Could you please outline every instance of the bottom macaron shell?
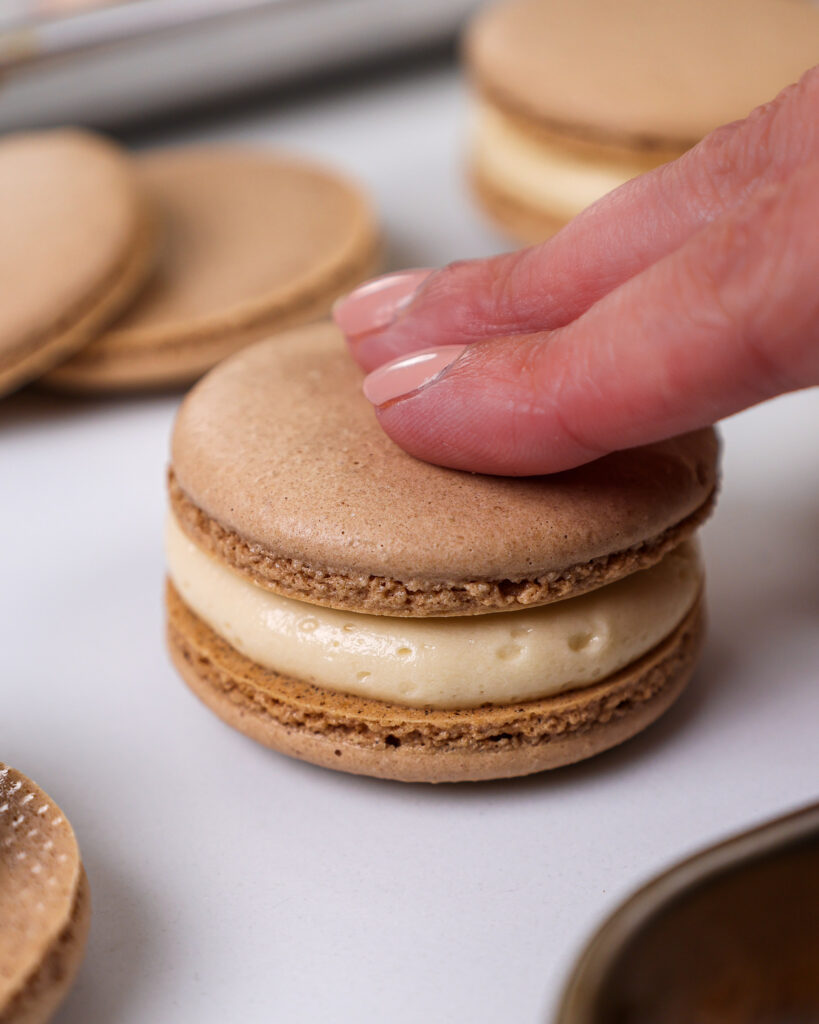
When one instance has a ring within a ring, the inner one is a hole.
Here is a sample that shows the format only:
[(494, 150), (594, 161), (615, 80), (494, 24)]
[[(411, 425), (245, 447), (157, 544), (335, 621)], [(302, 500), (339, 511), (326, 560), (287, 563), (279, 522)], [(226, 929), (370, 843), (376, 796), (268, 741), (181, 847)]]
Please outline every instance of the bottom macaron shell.
[(5, 1024), (46, 1024), (64, 999), (74, 980), (83, 959), (90, 925), (91, 909), (90, 891), (87, 876), (82, 869), (71, 914), (66, 926), (48, 950), (39, 965), (10, 1004), (0, 1009), (0, 1023)]
[(545, 241), (558, 232), (567, 222), (566, 218), (553, 215), (526, 202), (499, 188), (473, 167), (469, 175), (469, 184), (478, 203), (496, 225), (508, 236), (525, 245), (534, 244)]
[(167, 586), (168, 642), (173, 663), (193, 692), (224, 721), (257, 741), (280, 752), (324, 767), (398, 781), (435, 783), (488, 780), (520, 776), (577, 762), (617, 745), (651, 724), (675, 701), (691, 677), (705, 628), (702, 598), (670, 636), (642, 658), (598, 684), (558, 695), (511, 706), (487, 706), (462, 711), (412, 708), (339, 693), (278, 674), (249, 660), (223, 640), (186, 606), (169, 581)]

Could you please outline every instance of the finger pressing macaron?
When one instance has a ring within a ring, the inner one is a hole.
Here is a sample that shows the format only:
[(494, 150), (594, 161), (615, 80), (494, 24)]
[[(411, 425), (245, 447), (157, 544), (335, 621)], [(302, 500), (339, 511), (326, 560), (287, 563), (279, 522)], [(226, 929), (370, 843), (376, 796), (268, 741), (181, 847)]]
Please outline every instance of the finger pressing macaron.
[(0, 1020), (5, 1024), (41, 1024), (50, 1019), (72, 984), (83, 957), (90, 920), (89, 889), (74, 832), (61, 810), (45, 792), (20, 772), (0, 763)]
[(173, 435), (168, 532), (168, 640), (173, 661), (192, 690), (226, 722), (276, 750), (331, 768), (392, 779), (434, 782), (510, 777), (559, 766), (590, 756), (632, 736), (667, 710), (691, 676), (702, 631), (702, 571), (691, 538), (714, 504), (718, 447), (711, 429), (610, 456), (570, 473), (522, 480), (458, 472), (419, 462), (395, 446), (379, 428), (338, 329), (325, 322), (261, 342), (224, 362), (194, 388), (182, 405)]
[(172, 387), (189, 384), (225, 356), (279, 328), (316, 319), (327, 312), (336, 298), (374, 271), (379, 254), (375, 214), (361, 191), (336, 173), (310, 162), (275, 153), (225, 148), (182, 148), (146, 153), (135, 158), (140, 180), (164, 217), (165, 235), (158, 269), (143, 294), (111, 328), (45, 378), (53, 388), (82, 392), (107, 392)]
[(526, 243), (549, 237), (576, 214), (625, 181), (680, 155), (715, 127), (745, 116), (757, 105), (766, 102), (816, 63), (819, 46), (819, 12), (814, 5), (776, 0), (693, 0), (687, 3), (657, 3), (652, 0), (629, 0), (616, 4), (595, 0), (506, 0), (478, 14), (467, 34), (463, 53), (476, 97), (470, 159), (472, 183), (480, 203), (508, 234)]
[(384, 364), (369, 375), (363, 389), (377, 409), (380, 424), (396, 442), (416, 457), (463, 470), (516, 475), (559, 472), (605, 454), (700, 428), (773, 396), (819, 383), (819, 298), (814, 286), (819, 270), (815, 225), (819, 217), (819, 161), (813, 161), (781, 183), (763, 188), (688, 239), (681, 247), (620, 285), (563, 328), (422, 350)]
[(128, 157), (112, 143), (87, 132), (74, 129), (7, 136), (0, 144), (0, 281), (2, 285), (2, 308), (0, 312), (0, 394), (11, 392), (82, 349), (131, 300), (152, 268), (156, 253), (157, 227), (153, 209)]

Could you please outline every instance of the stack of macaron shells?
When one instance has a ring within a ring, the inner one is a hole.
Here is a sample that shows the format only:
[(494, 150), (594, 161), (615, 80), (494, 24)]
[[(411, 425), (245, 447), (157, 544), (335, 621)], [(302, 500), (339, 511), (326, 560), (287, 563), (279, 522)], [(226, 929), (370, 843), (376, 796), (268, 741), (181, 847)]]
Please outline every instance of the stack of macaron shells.
[(714, 432), (707, 430), (602, 458), (593, 464), (549, 477), (514, 479), (469, 474), (421, 463), (397, 448), (379, 428), (337, 327), (322, 322), (255, 345), (223, 362), (193, 389), (182, 405), (174, 431), (170, 475), (168, 633), (171, 656), (188, 685), (223, 719), (269, 747), (328, 767), (385, 778), (432, 782), (490, 779), (526, 774), (580, 760), (625, 740), (657, 718), (681, 692), (692, 672), (702, 631), (702, 572), (692, 537), (714, 504), (718, 455)]
[(89, 889), (73, 829), (55, 802), (27, 777), (0, 762), (0, 956), (0, 1020), (5, 1024), (39, 1024), (49, 1019), (69, 989), (83, 957), (90, 919)]
[(814, 64), (819, 48), (819, 10), (815, 4), (777, 0), (696, 0), (684, 3), (657, 3), (653, 0), (627, 0), (616, 4), (598, 0), (503, 0), (478, 14), (466, 34), (464, 56), (476, 101), (470, 160), (472, 184), (480, 204), (509, 235), (527, 243), (547, 238), (580, 211), (627, 180), (681, 155), (716, 127), (748, 115), (755, 106), (767, 102)]
[(0, 323), (0, 393), (7, 393), (37, 378), (48, 387), (79, 393), (149, 390), (187, 385), (229, 353), (273, 331), (326, 315), (335, 299), (378, 268), (378, 231), (370, 204), (357, 187), (332, 170), (282, 153), (231, 147), (187, 148), (129, 154), (112, 142), (85, 131), (63, 130), (10, 136), (0, 144), (0, 227), (4, 239), (0, 269), (6, 292)]
[(335, 172), (290, 156), (233, 148), (193, 147), (145, 153), (134, 158), (139, 181), (161, 216), (164, 232), (157, 269), (133, 305), (101, 334), (49, 374), (44, 381), (54, 388), (86, 392), (187, 385), (230, 353), (277, 330), (323, 317), (337, 298), (376, 270), (378, 255), (377, 227), (370, 205), (360, 191)]

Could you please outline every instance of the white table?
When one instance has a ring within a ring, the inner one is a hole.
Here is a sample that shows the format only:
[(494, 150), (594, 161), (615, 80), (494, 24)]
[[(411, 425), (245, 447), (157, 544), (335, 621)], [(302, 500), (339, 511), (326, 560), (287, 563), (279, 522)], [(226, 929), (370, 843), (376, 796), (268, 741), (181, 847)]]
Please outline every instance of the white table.
[[(819, 478), (816, 448), (819, 414), (816, 391), (781, 399), (725, 423), (725, 483), (717, 515), (705, 531), (712, 627), (704, 659), (690, 690), (664, 720), (628, 745), (580, 766), (515, 782), (441, 787), (406, 786), (344, 776), (279, 757), (227, 728), (191, 696), (169, 666), (163, 646), (161, 538), (167, 441), (177, 399), (73, 402), (29, 392), (0, 403), (2, 695), (0, 757), (29, 774), (63, 805), (79, 835), (93, 891), (94, 917), (88, 957), (58, 1024), (255, 1024), (259, 1022), (532, 1022), (545, 1019), (576, 952), (594, 926), (635, 886), (687, 852), (817, 797), (819, 701)], [(473, 212), (461, 186), (464, 97), (453, 72), (440, 68), (261, 108), (217, 124), (185, 128), (154, 141), (213, 139), (283, 144), (332, 160), (370, 186), (385, 218), (393, 265), (424, 265), (493, 252), (504, 244)]]

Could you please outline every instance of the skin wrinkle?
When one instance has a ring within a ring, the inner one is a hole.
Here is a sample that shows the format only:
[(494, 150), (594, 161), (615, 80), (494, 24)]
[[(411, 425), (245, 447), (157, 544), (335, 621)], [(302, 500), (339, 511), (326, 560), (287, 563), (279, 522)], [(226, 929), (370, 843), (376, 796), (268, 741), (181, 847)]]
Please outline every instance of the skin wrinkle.
[[(781, 342), (794, 337), (802, 339), (798, 344), (807, 351), (815, 341), (816, 324), (819, 317), (819, 297), (815, 288), (794, 288), (796, 295), (807, 303), (801, 311), (799, 301), (790, 301), (790, 290), (805, 266), (816, 262), (815, 243), (804, 229), (805, 222), (816, 223), (819, 212), (814, 183), (819, 176), (819, 161), (815, 161), (792, 178), (788, 184), (759, 197), (759, 223), (748, 223), (747, 228), (748, 237), (728, 270), (723, 288), (725, 305), (735, 307), (742, 318), (742, 342), (747, 358), (756, 369), (753, 380), (770, 382), (779, 391), (788, 391), (804, 386), (811, 374), (809, 368), (805, 368), (802, 375), (796, 372), (790, 359), (782, 361)], [(789, 295), (783, 310), (770, 296)], [(755, 245), (761, 257), (755, 261), (748, 258)], [(788, 328), (782, 337), (777, 329), (781, 323)], [(814, 207), (814, 217), (807, 214), (810, 204)]]
[[(538, 358), (535, 391), (542, 406), (545, 400), (547, 414), (558, 427), (557, 437), (562, 433), (577, 449), (586, 453), (589, 461), (604, 454), (603, 447), (591, 439), (582, 432), (577, 422), (569, 419), (572, 409), (577, 407), (577, 402), (564, 401), (566, 393), (582, 393), (586, 402), (591, 398), (589, 391), (594, 390), (599, 397), (599, 387), (595, 384), (589, 385), (593, 379), (588, 363), (588, 353), (581, 353), (581, 359), (567, 358), (550, 359), (550, 350), (543, 351), (536, 335), (530, 348), (530, 359)], [(551, 349), (560, 348), (560, 336), (551, 335), (556, 342)], [(579, 382), (580, 377), (585, 383), (585, 387)]]

